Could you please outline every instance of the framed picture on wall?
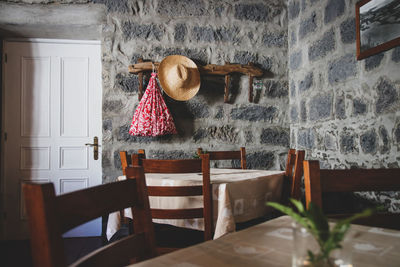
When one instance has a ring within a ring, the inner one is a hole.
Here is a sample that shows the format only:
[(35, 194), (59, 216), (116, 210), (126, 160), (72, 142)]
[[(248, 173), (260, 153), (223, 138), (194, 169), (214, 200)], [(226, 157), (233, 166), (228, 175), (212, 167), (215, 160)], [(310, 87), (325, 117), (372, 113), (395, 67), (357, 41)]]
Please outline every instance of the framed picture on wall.
[(400, 0), (363, 0), (356, 3), (356, 33), (357, 59), (359, 60), (400, 45)]

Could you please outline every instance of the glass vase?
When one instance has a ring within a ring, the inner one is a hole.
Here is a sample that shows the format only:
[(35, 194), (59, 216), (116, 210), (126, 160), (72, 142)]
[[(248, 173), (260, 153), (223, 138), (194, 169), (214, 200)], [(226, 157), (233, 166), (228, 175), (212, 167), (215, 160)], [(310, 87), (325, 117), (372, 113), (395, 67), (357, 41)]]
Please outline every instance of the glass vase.
[[(346, 237), (342, 243), (342, 249), (337, 249), (332, 251), (329, 258), (325, 258), (321, 257), (320, 248), (318, 243), (312, 234), (309, 233), (307, 229), (296, 223), (292, 223), (293, 235), (293, 240), (292, 263), (292, 267), (304, 267), (308, 266), (313, 267), (352, 267), (351, 246), (350, 237), (346, 236)], [(315, 255), (315, 257), (320, 259), (317, 261), (310, 261), (309, 251)]]

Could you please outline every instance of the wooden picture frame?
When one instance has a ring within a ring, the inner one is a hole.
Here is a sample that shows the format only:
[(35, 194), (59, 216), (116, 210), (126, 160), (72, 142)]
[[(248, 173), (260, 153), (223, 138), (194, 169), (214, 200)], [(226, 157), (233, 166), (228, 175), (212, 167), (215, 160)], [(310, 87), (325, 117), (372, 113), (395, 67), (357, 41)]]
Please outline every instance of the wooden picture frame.
[(356, 3), (356, 37), (357, 59), (360, 60), (370, 56), (392, 48), (396, 46), (400, 45), (400, 0), (362, 0)]

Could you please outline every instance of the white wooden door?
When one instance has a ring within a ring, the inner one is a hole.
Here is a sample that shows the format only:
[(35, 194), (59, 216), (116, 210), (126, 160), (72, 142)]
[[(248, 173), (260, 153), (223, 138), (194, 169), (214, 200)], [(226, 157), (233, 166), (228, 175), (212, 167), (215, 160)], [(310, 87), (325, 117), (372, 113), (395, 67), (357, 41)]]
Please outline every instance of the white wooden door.
[[(94, 148), (84, 144), (93, 142), (95, 136), (102, 140), (101, 117), (102, 99), (100, 42), (89, 42), (36, 39), (25, 41), (4, 41), (4, 50), (3, 78), (2, 155), (2, 185), (4, 196), (3, 202), (5, 213), (3, 228), (4, 239), (22, 239), (28, 237), (27, 221), (21, 189), (21, 183), (25, 181), (54, 183), (57, 194), (60, 194), (100, 184), (102, 179), (101, 162), (101, 148), (95, 161), (94, 156)], [(70, 232), (66, 236), (95, 236), (101, 234), (101, 220), (98, 219)]]

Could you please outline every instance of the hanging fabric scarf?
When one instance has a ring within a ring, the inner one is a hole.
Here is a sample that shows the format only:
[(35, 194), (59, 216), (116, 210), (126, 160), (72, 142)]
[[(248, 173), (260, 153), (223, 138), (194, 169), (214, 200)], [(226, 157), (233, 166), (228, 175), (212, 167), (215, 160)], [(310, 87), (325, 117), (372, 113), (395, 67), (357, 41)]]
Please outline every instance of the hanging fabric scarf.
[(170, 112), (167, 107), (162, 96), (156, 80), (157, 74), (153, 72), (146, 90), (134, 114), (131, 126), (129, 132), (130, 135), (139, 136), (157, 136), (177, 133), (173, 119)]

